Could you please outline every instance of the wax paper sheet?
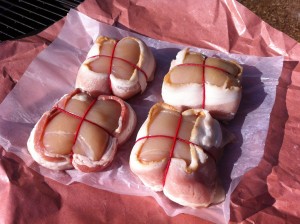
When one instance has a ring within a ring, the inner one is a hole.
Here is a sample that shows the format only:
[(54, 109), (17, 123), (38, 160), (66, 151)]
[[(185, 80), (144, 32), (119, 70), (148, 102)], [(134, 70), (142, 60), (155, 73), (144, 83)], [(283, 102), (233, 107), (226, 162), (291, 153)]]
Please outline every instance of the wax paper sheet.
[[(262, 57), (234, 54), (191, 47), (194, 50), (209, 56), (219, 57), (224, 59), (237, 60), (244, 68), (242, 101), (235, 119), (226, 124), (227, 128), (235, 134), (236, 140), (226, 148), (223, 158), (219, 165), (220, 175), (227, 193), (225, 202), (208, 208), (194, 209), (180, 206), (170, 201), (161, 194), (150, 191), (130, 172), (128, 165), (129, 154), (134, 142), (137, 130), (145, 119), (150, 108), (153, 104), (162, 100), (160, 95), (163, 76), (167, 73), (171, 60), (175, 58), (177, 52), (185, 46), (153, 39), (98, 22), (72, 9), (67, 17), (65, 24), (58, 36), (49, 47), (40, 53), (30, 65), (17, 85), (0, 106), (0, 144), (7, 150), (16, 154), (25, 161), (27, 165), (45, 176), (64, 184), (70, 184), (74, 182), (81, 182), (93, 187), (121, 194), (144, 196), (153, 196), (169, 216), (174, 216), (181, 213), (194, 215), (218, 223), (226, 223), (229, 219), (229, 209), (230, 195), (238, 183), (241, 176), (249, 169), (257, 166), (262, 156), (269, 124), (270, 113), (274, 103), (277, 83), (282, 69), (283, 57)], [(74, 87), (77, 71), (94, 41), (99, 35), (105, 35), (119, 39), (125, 36), (135, 36), (143, 40), (151, 49), (157, 61), (157, 67), (154, 80), (143, 94), (139, 95), (128, 101), (137, 113), (138, 121), (136, 131), (127, 143), (121, 147), (111, 167), (102, 172), (89, 174), (85, 174), (75, 170), (61, 171), (52, 171), (37, 165), (28, 153), (26, 146), (27, 139), (32, 128), (43, 112), (50, 109), (53, 105), (62, 95), (71, 91)]]

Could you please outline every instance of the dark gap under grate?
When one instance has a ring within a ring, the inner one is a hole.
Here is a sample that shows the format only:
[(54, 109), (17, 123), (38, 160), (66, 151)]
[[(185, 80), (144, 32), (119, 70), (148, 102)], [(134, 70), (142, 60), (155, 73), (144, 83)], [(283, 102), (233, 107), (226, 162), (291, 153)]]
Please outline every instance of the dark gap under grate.
[(65, 16), (71, 8), (77, 7), (83, 0), (53, 0), (49, 1), (37, 0), (0, 0), (0, 41), (5, 41), (5, 40), (21, 38), (28, 35), (32, 35), (37, 33), (54, 23)]

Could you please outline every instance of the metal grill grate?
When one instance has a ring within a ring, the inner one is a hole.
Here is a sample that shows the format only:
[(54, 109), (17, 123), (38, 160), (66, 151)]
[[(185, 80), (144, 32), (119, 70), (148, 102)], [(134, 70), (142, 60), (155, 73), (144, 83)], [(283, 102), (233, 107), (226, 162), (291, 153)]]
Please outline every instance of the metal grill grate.
[(70, 9), (78, 6), (78, 5), (85, 0), (53, 0), (49, 1), (37, 0), (0, 0), (0, 41), (12, 39), (21, 38), (27, 35), (31, 35), (38, 32), (52, 24), (60, 19), (65, 16)]

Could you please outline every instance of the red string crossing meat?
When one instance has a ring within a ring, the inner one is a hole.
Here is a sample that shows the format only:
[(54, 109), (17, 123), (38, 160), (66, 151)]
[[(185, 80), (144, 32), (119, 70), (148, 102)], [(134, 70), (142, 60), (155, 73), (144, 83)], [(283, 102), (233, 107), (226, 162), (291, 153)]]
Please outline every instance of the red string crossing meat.
[(184, 206), (195, 207), (205, 207), (213, 203), (217, 203), (223, 200), (225, 195), (218, 179), (217, 160), (221, 155), (223, 146), (228, 142), (223, 136), (223, 131), (219, 122), (210, 115), (208, 111), (201, 109), (189, 109), (182, 112), (174, 107), (164, 103), (156, 103), (150, 110), (147, 118), (141, 127), (137, 135), (138, 136), (131, 152), (129, 165), (132, 172), (141, 180), (144, 185), (157, 192), (161, 192), (172, 201)]
[(75, 87), (88, 92), (93, 96), (104, 95), (114, 95), (119, 97), (122, 99), (128, 99), (137, 94), (145, 91), (149, 82), (153, 80), (156, 64), (155, 59), (151, 50), (143, 41), (137, 38), (128, 36), (118, 40), (103, 36), (99, 36), (91, 47), (84, 62), (80, 66), (76, 78)]
[(134, 110), (125, 102), (121, 99), (115, 96), (102, 95), (94, 97), (80, 89), (76, 89), (72, 92), (65, 95), (53, 106), (51, 110), (45, 112), (36, 124), (27, 142), (28, 149), (34, 160), (41, 165), (50, 169), (57, 170), (76, 169), (85, 172), (94, 172), (102, 170), (111, 164), (115, 156), (119, 146), (123, 144), (129, 137), (132, 133), (136, 124), (136, 116)]
[[(192, 142), (188, 140), (178, 137), (179, 132), (181, 127), (183, 117), (181, 113), (177, 124), (176, 131), (174, 136), (163, 135), (157, 134), (159, 135), (149, 135), (138, 138), (135, 143), (136, 143), (144, 139), (157, 138), (168, 138), (173, 140), (169, 155), (167, 164), (164, 172), (163, 181), (163, 187), (165, 184), (166, 180), (168, 171), (170, 166), (171, 160), (173, 157), (174, 152), (177, 140), (178, 141), (180, 141), (184, 143), (189, 144), (195, 145), (200, 147), (199, 145)], [(208, 151), (202, 148), (203, 151), (214, 160), (215, 164), (216, 162), (216, 158)]]
[(113, 63), (115, 51), (116, 47), (118, 42), (117, 41), (114, 45), (112, 53), (110, 60), (110, 64), (108, 74), (108, 80), (110, 89), (112, 92), (111, 76), (110, 78), (112, 71)]
[[(74, 146), (78, 138), (79, 133), (83, 122), (87, 122), (98, 127), (102, 128), (107, 134), (111, 136), (111, 134), (107, 129), (96, 123), (87, 119), (86, 118), (88, 114), (93, 107), (97, 101), (96, 97), (90, 104), (87, 108), (82, 117), (75, 114), (62, 108), (58, 107), (58, 105), (54, 106), (54, 109), (56, 109), (61, 112), (66, 114), (72, 117), (80, 120), (80, 122), (76, 129), (73, 142), (73, 146)], [(73, 151), (71, 151), (70, 156), (71, 161), (73, 156)]]
[(206, 79), (205, 74), (206, 68), (210, 68), (221, 71), (225, 73), (230, 75), (230, 73), (223, 69), (215, 66), (206, 65), (206, 61), (207, 57), (204, 57), (202, 64), (192, 63), (185, 63), (177, 65), (178, 67), (183, 66), (191, 66), (202, 67), (202, 109), (205, 109), (206, 93), (206, 89), (205, 87), (206, 83)]
[(171, 67), (167, 74), (164, 76), (161, 94), (164, 102), (181, 110), (188, 109), (197, 109), (201, 108), (209, 111), (213, 117), (222, 120), (231, 120), (235, 115), (239, 106), (242, 94), (241, 78), (243, 70), (243, 67), (233, 60), (225, 60), (214, 57), (207, 57), (196, 52), (189, 51), (189, 49), (184, 49), (178, 53), (177, 56), (171, 63)]
[(165, 185), (165, 183), (167, 175), (170, 165), (171, 160), (173, 156), (175, 147), (176, 145), (178, 134), (181, 126), (182, 120), (182, 115), (180, 112), (180, 116), (177, 124), (176, 132), (173, 138), (172, 146), (171, 148), (169, 157), (167, 165), (165, 171), (163, 179), (163, 185)]
[(110, 75), (111, 77), (113, 66), (113, 62), (114, 60), (118, 60), (122, 61), (126, 63), (135, 69), (139, 70), (144, 76), (146, 81), (148, 81), (148, 78), (146, 72), (138, 66), (123, 58), (118, 57), (114, 56), (117, 45), (118, 42), (116, 42), (113, 47), (112, 54), (113, 55), (103, 55), (101, 54), (92, 56), (87, 59), (93, 58), (102, 57), (110, 58), (110, 61), (108, 73), (108, 80), (110, 89), (112, 92), (112, 87), (111, 80)]
[(205, 103), (206, 95), (205, 84), (206, 86), (205, 77), (205, 67), (206, 57), (204, 57), (202, 69), (202, 90), (203, 88), (202, 95), (202, 109), (205, 109)]

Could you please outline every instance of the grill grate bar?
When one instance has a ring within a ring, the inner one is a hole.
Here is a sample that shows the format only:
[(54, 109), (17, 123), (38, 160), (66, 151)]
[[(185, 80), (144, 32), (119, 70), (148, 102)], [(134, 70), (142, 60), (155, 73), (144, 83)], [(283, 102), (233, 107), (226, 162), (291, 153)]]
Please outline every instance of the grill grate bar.
[(23, 0), (24, 1), (19, 1), (25, 3), (26, 4), (34, 7), (45, 11), (53, 14), (58, 16), (62, 18), (64, 16), (60, 14), (54, 12), (41, 7), (35, 5), (27, 2)]
[(26, 33), (11, 26), (4, 23), (0, 21), (0, 24), (4, 25), (6, 27), (16, 31), (20, 33), (21, 34), (26, 34)]
[(0, 29), (0, 32), (1, 34), (6, 36), (10, 38), (14, 38), (14, 37), (4, 32), (3, 33)]
[(35, 0), (42, 3), (46, 5), (48, 5), (59, 10), (61, 10), (65, 12), (69, 12), (69, 10), (55, 5), (47, 2), (45, 2), (41, 0)]
[(5, 9), (3, 10), (8, 11), (12, 13), (22, 17), (23, 18), (25, 18), (29, 20), (39, 24), (43, 26), (47, 26), (47, 24), (42, 23), (33, 19), (23, 15), (12, 10), (11, 10), (8, 8), (1, 6), (0, 7), (0, 8)]
[(48, 20), (49, 20), (53, 22), (57, 21), (56, 20), (46, 17), (35, 12), (25, 8), (16, 4), (9, 2), (5, 0), (1, 0), (1, 1), (11, 5), (12, 6), (16, 7), (23, 10), (36, 15)]
[(7, 16), (3, 14), (0, 14), (0, 17), (3, 17), (13, 21), (13, 22), (21, 24), (24, 26), (25, 26), (31, 29), (35, 29), (33, 27), (19, 21)]

